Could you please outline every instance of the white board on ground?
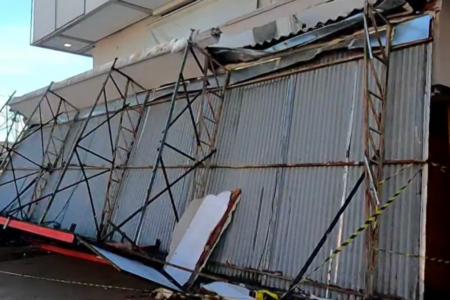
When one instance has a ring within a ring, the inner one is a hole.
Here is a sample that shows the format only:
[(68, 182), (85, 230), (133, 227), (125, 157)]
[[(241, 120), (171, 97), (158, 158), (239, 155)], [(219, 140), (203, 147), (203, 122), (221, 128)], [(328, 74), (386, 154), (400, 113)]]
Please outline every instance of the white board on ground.
[[(227, 211), (231, 196), (231, 192), (227, 191), (217, 195), (209, 195), (204, 198), (180, 240), (169, 260), (171, 264), (179, 265), (189, 269), (194, 270), (204, 250), (210, 236)], [(192, 273), (175, 268), (167, 265), (165, 269), (181, 286), (187, 283)], [(182, 219), (179, 224), (185, 224)], [(193, 217), (190, 214), (188, 218)]]
[(212, 292), (216, 293), (226, 299), (231, 300), (254, 300), (256, 299), (248, 295), (250, 291), (246, 288), (241, 286), (231, 284), (224, 282), (213, 282), (202, 286), (202, 288)]
[(116, 266), (122, 270), (129, 273), (137, 276), (151, 281), (159, 285), (170, 289), (176, 291), (180, 291), (180, 289), (167, 278), (157, 270), (149, 266), (144, 265), (140, 262), (129, 259), (100, 248), (92, 245), (96, 252)]

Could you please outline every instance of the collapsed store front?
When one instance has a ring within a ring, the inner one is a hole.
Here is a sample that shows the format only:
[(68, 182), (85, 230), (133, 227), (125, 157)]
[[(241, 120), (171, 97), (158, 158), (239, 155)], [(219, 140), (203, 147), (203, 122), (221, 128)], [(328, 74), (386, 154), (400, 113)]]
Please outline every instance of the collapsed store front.
[[(445, 162), (430, 164), (430, 105), (432, 97), (433, 39), (434, 6), (429, 4), (416, 14), (414, 5), (404, 1), (384, 1), (376, 6), (361, 4), (332, 19), (324, 19), (313, 26), (261, 43), (229, 47), (229, 36), (203, 49), (190, 38), (182, 51), (151, 57), (147, 55), (114, 62), (7, 102), (15, 118), (24, 117), (25, 129), (16, 141), (6, 145), (0, 180), (0, 220), (4, 227), (28, 233), (30, 241), (55, 252), (71, 251), (82, 258), (101, 261), (154, 282), (172, 291), (188, 293), (197, 279), (214, 280), (222, 279), (270, 289), (281, 293), (301, 291), (324, 298), (354, 299), (372, 296), (389, 299), (422, 299), (426, 295), (427, 241), (427, 202), (430, 174), (436, 168), (445, 173)], [(211, 229), (199, 243), (205, 249), (194, 262), (176, 261), (177, 246), (190, 237), (187, 224), (194, 224), (199, 211), (205, 228)], [(205, 209), (208, 198), (230, 190), (224, 210), (214, 218), (213, 209)], [(193, 209), (194, 199), (205, 199)], [(157, 263), (166, 263), (163, 271)]]

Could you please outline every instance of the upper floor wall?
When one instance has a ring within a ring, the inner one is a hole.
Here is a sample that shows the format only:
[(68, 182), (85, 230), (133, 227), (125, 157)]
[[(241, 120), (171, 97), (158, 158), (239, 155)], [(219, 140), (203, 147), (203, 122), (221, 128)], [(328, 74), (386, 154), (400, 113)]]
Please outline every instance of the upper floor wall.
[(221, 25), (231, 20), (272, 4), (276, 2), (290, 2), (294, 0), (151, 0), (33, 0), (31, 45), (94, 57), (94, 67), (112, 60), (116, 57), (128, 56), (143, 49), (178, 38), (188, 37), (190, 29), (204, 30)]
[(33, 0), (31, 44), (37, 46), (54, 49), (77, 54), (92, 55), (92, 50), (96, 43), (102, 39), (115, 33), (137, 22), (150, 16), (162, 16), (196, 0), (69, 0)]
[[(110, 61), (117, 57), (125, 57), (142, 50), (150, 47), (169, 42), (174, 39), (185, 38), (189, 36), (191, 29), (202, 31), (206, 31), (210, 29), (224, 24), (236, 18), (255, 11), (258, 7), (258, 0), (204, 0), (194, 2), (172, 13), (161, 17), (151, 16), (124, 29), (98, 42), (93, 50), (92, 55), (94, 59), (94, 66), (101, 65)], [(270, 4), (270, 0), (264, 2)]]

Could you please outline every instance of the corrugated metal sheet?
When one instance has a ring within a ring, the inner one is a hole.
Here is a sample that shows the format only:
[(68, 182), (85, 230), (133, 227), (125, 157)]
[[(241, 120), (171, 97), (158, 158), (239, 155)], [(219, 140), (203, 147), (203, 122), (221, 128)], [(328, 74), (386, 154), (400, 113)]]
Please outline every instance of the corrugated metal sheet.
[[(163, 251), (168, 251), (172, 232), (175, 224), (175, 216), (171, 204), (169, 194), (167, 192), (148, 206), (142, 227), (142, 233), (139, 240), (139, 244), (144, 245), (154, 244), (157, 238), (162, 241), (161, 247)], [(127, 170), (123, 182), (122, 188), (119, 193), (117, 205), (113, 219), (114, 224), (119, 224), (142, 205), (144, 200), (151, 175), (151, 169), (144, 170)], [(181, 215), (186, 207), (190, 184), (190, 176), (188, 176), (172, 188), (172, 192), (179, 215)], [(124, 226), (122, 229), (128, 236), (133, 237), (136, 232), (140, 216), (139, 214)], [(166, 187), (162, 171), (158, 171), (156, 179), (151, 197), (158, 193)], [(170, 182), (174, 180), (183, 173), (184, 169), (168, 169), (167, 172)], [(116, 234), (115, 239), (120, 240), (121, 236)]]
[[(23, 192), (30, 183), (32, 183), (38, 174), (32, 174), (37, 172), (39, 170), (29, 170), (25, 171), (15, 171), (16, 182), (19, 193), (24, 192), (20, 197), (19, 201), (12, 201), (17, 198), (16, 187), (14, 183), (14, 177), (12, 171), (7, 171), (3, 173), (0, 179), (0, 184), (4, 184), (0, 188), (0, 211), (7, 207), (12, 209), (20, 206), (29, 202), (32, 196), (33, 188), (28, 189), (27, 191)], [(21, 178), (28, 175), (31, 175), (25, 178)], [(21, 218), (20, 213), (17, 217)]]
[[(352, 130), (350, 161), (362, 161), (362, 90), (363, 61), (355, 61), (235, 89), (228, 92), (218, 138), (218, 152), (214, 163), (247, 166), (257, 164), (281, 163), (285, 161), (282, 154), (283, 136), (289, 136), (286, 159), (288, 163), (346, 161), (347, 133)], [(223, 189), (243, 188), (242, 200), (231, 226), (214, 253), (215, 260), (237, 266), (279, 272), (288, 277), (295, 276), (341, 204), (343, 182), (345, 167), (327, 167), (323, 168), (216, 169), (211, 172), (209, 192), (215, 193)], [(425, 68), (426, 46), (417, 46), (394, 53), (391, 61), (390, 94), (388, 109), (386, 145), (387, 159), (422, 159), (423, 100), (425, 85)], [(416, 178), (406, 191), (388, 211), (381, 219), (380, 244), (392, 250), (418, 253), (420, 232), (418, 223), (420, 208), (420, 177)], [(331, 284), (358, 291), (364, 289), (365, 259), (363, 234), (339, 256), (339, 263), (335, 260), (311, 277), (324, 284), (328, 282), (328, 267), (331, 271)], [(381, 294), (416, 299), (419, 274), (417, 260), (392, 257), (388, 262), (380, 256), (376, 290)], [(364, 202), (361, 188), (344, 217), (341, 242), (351, 235), (364, 221)], [(278, 288), (287, 288), (286, 281), (268, 278), (211, 264), (211, 271)], [(408, 180), (416, 169), (412, 168), (385, 184), (383, 202)], [(313, 265), (317, 265), (337, 247), (337, 229), (319, 254)], [(362, 172), (362, 167), (350, 167), (347, 177), (347, 195)], [(295, 79), (295, 94), (292, 105), (289, 101), (289, 80)], [(326, 290), (304, 286), (310, 291), (326, 297)], [(386, 174), (393, 174), (400, 166), (386, 167)], [(337, 282), (333, 281), (337, 262)], [(291, 125), (280, 125), (288, 119)]]
[[(421, 176), (417, 176), (411, 184), (386, 213), (380, 218), (380, 239), (379, 248), (381, 249), (406, 253), (410, 253), (419, 254), (420, 227), (421, 203)], [(379, 252), (378, 267), (376, 277), (376, 289), (386, 295), (397, 295), (409, 299), (418, 299), (419, 279), (418, 280), (419, 266), (419, 259)], [(383, 186), (383, 198), (387, 199), (397, 192), (399, 188), (405, 184), (408, 179), (412, 177), (414, 173), (418, 171), (418, 166), (407, 170), (400, 176), (395, 177), (390, 183)], [(386, 168), (386, 174), (393, 174), (400, 169), (400, 166), (391, 166)]]
[[(57, 194), (45, 222), (49, 226), (55, 226), (64, 229), (69, 229), (72, 223), (77, 224), (76, 233), (91, 237), (96, 237), (96, 230), (88, 195), (86, 185), (82, 183), (77, 186)], [(83, 140), (80, 145), (110, 160), (112, 157), (108, 124), (105, 115), (91, 118), (85, 133), (87, 133), (104, 122), (105, 123)], [(89, 181), (94, 200), (94, 205), (98, 221), (100, 223), (108, 178), (108, 172)], [(40, 165), (42, 158), (40, 130), (20, 144), (17, 151)], [(64, 146), (63, 159), (59, 161), (58, 167), (62, 168), (62, 163), (66, 161), (81, 128), (86, 120), (82, 120), (74, 123)], [(84, 178), (80, 169), (73, 169), (73, 166), (79, 166), (75, 155), (70, 162), (71, 166), (67, 172), (59, 188), (63, 188)], [(78, 150), (82, 163), (89, 167), (109, 167), (109, 163), (79, 148)], [(39, 170), (36, 166), (17, 155), (14, 155), (14, 168), (31, 168), (31, 171), (17, 171), (16, 178)], [(62, 171), (56, 169), (47, 180), (47, 184), (41, 196), (52, 193)], [(33, 205), (31, 220), (38, 222), (48, 203), (48, 198)], [(14, 183), (0, 187), (9, 197), (1, 197), (2, 205), (7, 205), (16, 195)], [(53, 142), (58, 143), (56, 139), (63, 139), (68, 127), (67, 123), (59, 126), (54, 130), (55, 140), (48, 146), (51, 152), (56, 153)], [(110, 120), (113, 143), (118, 130), (120, 118), (119, 114)], [(33, 185), (21, 198), (21, 204), (28, 203), (31, 199), (34, 187)], [(131, 111), (129, 117), (124, 115), (124, 125), (129, 128), (130, 119), (134, 123), (138, 113)], [(28, 185), (37, 175), (33, 175), (25, 179), (18, 181), (20, 191)], [(48, 144), (51, 127), (45, 127), (44, 132), (44, 148)], [(12, 179), (12, 172), (7, 170), (2, 177), (2, 183)], [(85, 174), (89, 177), (104, 170), (87, 170)], [(120, 146), (125, 147), (124, 137), (119, 140)], [(123, 157), (119, 157), (117, 163), (123, 162)], [(129, 143), (129, 136), (125, 138)], [(19, 206), (17, 201), (14, 207)], [(61, 145), (55, 145), (59, 149)]]
[[(226, 190), (232, 190), (238, 188), (242, 188), (241, 201), (236, 211), (232, 222), (222, 238), (213, 254), (211, 259), (223, 262), (228, 262), (242, 267), (257, 268), (263, 264), (264, 254), (270, 246), (266, 241), (269, 233), (272, 233), (276, 214), (276, 207), (278, 202), (276, 198), (276, 187), (279, 183), (280, 169), (243, 170), (221, 169), (216, 169), (211, 172), (210, 183), (208, 193), (216, 194)], [(240, 272), (232, 269), (210, 268), (210, 270), (234, 277), (249, 280), (257, 280), (258, 276), (251, 278), (246, 277)]]
[[(229, 165), (253, 164), (257, 165), (261, 164), (278, 163), (282, 162), (281, 153), (281, 144), (278, 142), (281, 138), (283, 123), (286, 117), (285, 110), (287, 104), (288, 78), (284, 78), (258, 84), (231, 90), (226, 98), (220, 125), (221, 128), (217, 142), (217, 147), (218, 151), (214, 159), (214, 163)], [(245, 98), (245, 102), (240, 100)]]
[[(170, 103), (166, 102), (147, 108), (137, 138), (136, 143), (131, 155), (129, 165), (134, 167), (151, 166), (155, 163), (157, 152), (167, 118)], [(171, 235), (175, 222), (175, 218), (170, 201), (169, 194), (165, 193), (161, 198), (150, 204), (147, 210), (142, 227), (143, 233), (139, 239), (139, 244), (153, 244), (157, 238), (162, 241), (162, 248), (168, 250)], [(118, 196), (117, 205), (113, 219), (117, 225), (143, 204), (151, 176), (151, 168), (137, 169), (126, 170), (121, 189)], [(195, 135), (191, 119), (187, 111), (173, 124), (168, 133), (167, 143), (193, 156)], [(189, 192), (191, 176), (188, 176), (178, 183), (171, 189), (180, 215), (185, 209)], [(166, 166), (188, 165), (192, 161), (165, 146), (163, 154), (163, 159)], [(151, 196), (155, 195), (166, 187), (162, 171), (158, 171), (156, 179)], [(133, 237), (137, 229), (140, 216), (138, 215), (123, 227), (124, 232)], [(169, 181), (173, 181), (186, 170), (178, 168), (167, 170)], [(174, 113), (174, 118), (186, 105), (184, 99), (176, 102)], [(199, 100), (197, 99), (193, 108), (195, 117), (197, 116)]]
[[(167, 120), (170, 102), (166, 102), (161, 104), (150, 106), (147, 110), (141, 123), (142, 125), (135, 141), (136, 147), (131, 154), (129, 166), (152, 166), (155, 162), (160, 140)], [(188, 112), (185, 112), (173, 125), (168, 132), (167, 143), (187, 153), (191, 153), (194, 139), (194, 130)], [(165, 148), (163, 157), (165, 164), (169, 165), (186, 164), (189, 160), (167, 148)], [(187, 105), (183, 99), (176, 102), (173, 117), (177, 116), (180, 111)], [(194, 117), (196, 115), (199, 99), (194, 104)]]
[[(353, 100), (361, 86), (358, 81), (362, 74), (357, 61), (339, 65), (303, 73), (296, 76), (296, 93), (293, 114), (292, 127), (289, 144), (288, 159), (289, 163), (310, 162), (344, 161), (346, 156), (347, 147), (346, 142), (347, 133), (350, 126), (349, 122), (351, 114)], [(357, 102), (362, 102), (358, 96)]]
[[(424, 108), (423, 97), (425, 90), (426, 46), (422, 45), (393, 52), (391, 58), (389, 77), (388, 98), (386, 113), (385, 158), (389, 160), (394, 159), (421, 159), (423, 154), (423, 114)], [(354, 141), (362, 140), (363, 131), (361, 125), (363, 121), (361, 112), (355, 114)], [(351, 150), (351, 160), (363, 161), (363, 143), (353, 142)], [(357, 94), (363, 97), (363, 78), (361, 73), (360, 73)], [(356, 112), (362, 111), (362, 101), (356, 101)], [(359, 71), (363, 70), (363, 61), (358, 61)], [(380, 70), (380, 63), (375, 66)], [(374, 82), (372, 80), (371, 84), (373, 89)]]
[[(44, 224), (49, 227), (53, 227), (68, 230), (72, 224), (76, 224), (76, 228), (75, 233), (88, 237), (96, 238), (96, 230), (95, 223), (87, 189), (84, 182), (78, 185), (61, 192), (57, 194), (45, 220)], [(104, 200), (107, 186), (108, 174), (104, 174), (89, 181), (94, 202), (94, 207), (97, 217), (97, 221), (100, 223)], [(71, 184), (83, 179), (82, 170), (68, 170), (65, 175), (61, 188), (63, 188)], [(49, 198), (47, 198), (34, 207), (31, 221), (38, 222), (48, 204)], [(47, 186), (43, 193), (45, 195), (52, 193), (56, 183), (62, 171), (55, 171), (47, 182)], [(88, 177), (99, 173), (102, 171), (96, 170), (85, 170)]]
[[(16, 147), (15, 151), (21, 154), (30, 160), (38, 164), (40, 164), (42, 160), (43, 154), (42, 148), (44, 148), (44, 152), (48, 141), (50, 129), (48, 128), (42, 129), (43, 137), (41, 140), (41, 131), (33, 127), (26, 132), (24, 136), (30, 136), (21, 143)], [(13, 166), (17, 169), (22, 168), (38, 168), (34, 164), (22, 157), (18, 155), (14, 155), (14, 151), (11, 156), (12, 156), (12, 162)], [(7, 169), (11, 171), (11, 165), (10, 163)], [(42, 139), (43, 141), (43, 146), (42, 143)]]
[[(361, 235), (340, 254), (334, 259), (326, 267), (331, 269), (329, 279), (331, 283), (342, 287), (346, 287), (358, 291), (365, 288), (365, 277), (366, 267), (364, 247), (364, 235)], [(357, 192), (352, 202), (342, 217), (342, 224), (340, 225), (342, 234), (340, 239), (338, 238), (339, 232), (339, 226), (332, 234), (336, 238), (331, 250), (329, 247), (324, 250), (329, 254), (338, 247), (349, 237), (353, 234), (358, 227), (365, 221), (364, 214), (365, 201), (364, 194), (364, 189), (360, 187)], [(348, 175), (342, 175), (347, 177), (347, 187), (344, 195), (347, 196), (350, 192), (363, 172), (363, 167), (350, 167), (348, 171)], [(331, 294), (338, 299), (338, 293)], [(318, 261), (313, 265), (315, 266), (322, 261)]]
[[(0, 176), (0, 207), (5, 207), (14, 208), (29, 203), (32, 197), (36, 180), (40, 170), (38, 166), (43, 164), (43, 155), (48, 145), (50, 153), (57, 153), (62, 144), (57, 141), (50, 142), (49, 138), (52, 127), (48, 126), (38, 131), (36, 126), (31, 128), (24, 135), (25, 139), (19, 144), (11, 154), (11, 161)], [(54, 130), (54, 136), (59, 139), (62, 139), (63, 134), (67, 129), (66, 125), (59, 130)], [(13, 181), (16, 177), (17, 189), (20, 195), (19, 200), (17, 197), (16, 187)], [(55, 157), (50, 154), (45, 162), (48, 162), (49, 157), (52, 161)], [(25, 178), (17, 180), (17, 179), (27, 175), (31, 175)], [(18, 199), (9, 206), (10, 202), (15, 199)], [(20, 213), (17, 217), (23, 217)]]

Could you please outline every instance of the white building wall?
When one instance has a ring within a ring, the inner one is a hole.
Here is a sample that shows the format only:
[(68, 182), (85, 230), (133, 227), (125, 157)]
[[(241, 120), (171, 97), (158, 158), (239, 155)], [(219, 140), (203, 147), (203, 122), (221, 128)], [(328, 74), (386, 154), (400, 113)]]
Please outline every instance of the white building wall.
[(33, 42), (34, 42), (43, 38), (54, 31), (56, 28), (55, 17), (56, 19), (56, 0), (34, 0), (33, 32), (32, 37)]
[(242, 16), (255, 10), (261, 5), (270, 5), (274, 0), (248, 0), (244, 1), (240, 0), (204, 0), (195, 4), (189, 5), (185, 8), (161, 18), (153, 16), (149, 17), (126, 28), (108, 37), (97, 42), (93, 51), (94, 66), (99, 66), (112, 60), (116, 57), (124, 57), (158, 44), (168, 42), (173, 39), (186, 37), (190, 34), (190, 29), (203, 30), (219, 26), (238, 17)]

